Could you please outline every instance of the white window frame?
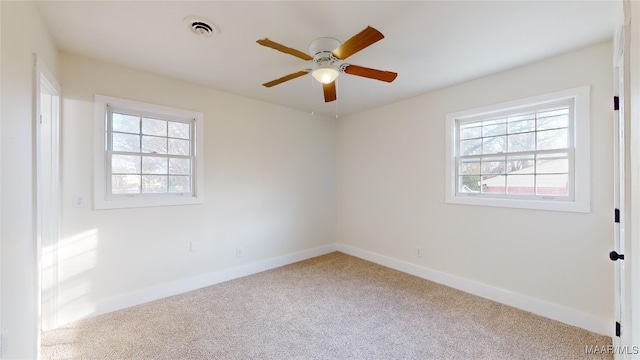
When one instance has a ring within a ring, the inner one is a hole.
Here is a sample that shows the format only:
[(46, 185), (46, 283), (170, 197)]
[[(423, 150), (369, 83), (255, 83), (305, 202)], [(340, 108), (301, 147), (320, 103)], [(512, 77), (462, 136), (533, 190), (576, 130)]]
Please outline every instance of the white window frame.
[[(590, 213), (590, 85), (584, 86), (497, 104), (446, 114), (446, 188), (445, 203), (458, 204), (561, 211)], [(500, 113), (513, 112), (530, 107), (535, 107), (559, 102), (568, 99), (573, 99), (573, 121), (569, 125), (570, 138), (568, 151), (573, 154), (569, 161), (570, 193), (569, 197), (539, 196), (522, 196), (514, 197), (497, 195), (457, 193), (457, 155), (458, 142), (457, 124), (477, 117), (489, 117)]]
[[(152, 104), (96, 94), (94, 101), (95, 132), (94, 145), (94, 209), (108, 209), (200, 204), (204, 203), (204, 114), (199, 112)], [(170, 193), (164, 194), (140, 194), (114, 195), (110, 193), (110, 175), (108, 159), (108, 146), (109, 130), (107, 122), (109, 108), (157, 115), (160, 119), (171, 120), (181, 119), (186, 122), (193, 122), (193, 147), (195, 159), (192, 164), (192, 193), (187, 195)]]

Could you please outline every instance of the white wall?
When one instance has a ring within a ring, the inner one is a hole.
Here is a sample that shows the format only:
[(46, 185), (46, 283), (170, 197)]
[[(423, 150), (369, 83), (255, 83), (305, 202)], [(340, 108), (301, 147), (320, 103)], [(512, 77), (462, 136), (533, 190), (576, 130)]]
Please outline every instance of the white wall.
[(1, 184), (1, 276), (1, 324), (6, 333), (3, 339), (3, 359), (36, 359), (36, 338), (37, 334), (35, 269), (36, 265), (33, 205), (34, 198), (33, 187), (32, 148), (33, 54), (37, 53), (57, 76), (58, 53), (43, 24), (41, 18), (33, 2), (13, 2), (1, 1), (1, 84), (2, 88), (1, 131), (1, 172), (3, 176)]
[[(60, 319), (62, 323), (105, 311), (101, 304), (114, 304), (114, 298), (132, 299), (138, 291), (173, 283), (184, 283), (207, 274), (276, 257), (333, 244), (335, 239), (335, 161), (336, 119), (321, 117), (142, 72), (63, 53), (61, 57), (61, 81), (63, 88), (63, 152), (62, 234), (60, 254)], [(92, 198), (93, 100), (95, 93), (203, 112), (205, 117), (205, 205), (199, 205), (110, 210), (72, 207), (74, 194)], [(198, 241), (199, 251), (190, 252), (190, 241)], [(236, 258), (236, 247), (244, 248), (244, 257)]]
[[(342, 119), (338, 127), (338, 181), (337, 236), (338, 242), (361, 253), (428, 270), (444, 279), (457, 279), (495, 289), (494, 294), (521, 296), (532, 304), (571, 311), (575, 319), (583, 315), (598, 323), (590, 329), (607, 333), (613, 322), (613, 266), (606, 256), (612, 245), (613, 224), (612, 217), (612, 44), (606, 43), (544, 61), (479, 79)], [(579, 86), (591, 84), (591, 212), (587, 214), (445, 204), (445, 115), (449, 113)], [(424, 253), (421, 258), (414, 255), (415, 247), (422, 247)], [(423, 77), (438, 69), (424, 69)]]
[[(573, 309), (598, 318), (613, 319), (612, 267), (606, 257), (611, 245), (612, 178), (611, 173), (611, 44), (605, 44), (453, 87), (340, 120), (323, 118), (146, 73), (65, 54), (60, 58), (32, 2), (1, 2), (1, 168), (1, 323), (6, 332), (3, 358), (36, 358), (36, 334), (35, 243), (33, 231), (32, 136), (32, 54), (37, 52), (63, 85), (63, 195), (61, 252), (61, 321), (72, 320), (99, 313), (101, 304), (149, 289), (324, 246), (337, 239), (341, 244)], [(444, 204), (444, 119), (446, 113), (586, 84), (592, 84), (592, 213), (581, 214), (475, 207)], [(93, 96), (97, 93), (205, 112), (206, 200), (205, 205), (98, 211), (71, 207), (74, 195), (92, 196)], [(422, 258), (412, 256), (416, 245), (425, 249)], [(199, 251), (189, 253), (189, 241), (198, 241)], [(245, 257), (235, 258), (235, 247), (244, 247)], [(339, 176), (336, 194), (336, 168)]]

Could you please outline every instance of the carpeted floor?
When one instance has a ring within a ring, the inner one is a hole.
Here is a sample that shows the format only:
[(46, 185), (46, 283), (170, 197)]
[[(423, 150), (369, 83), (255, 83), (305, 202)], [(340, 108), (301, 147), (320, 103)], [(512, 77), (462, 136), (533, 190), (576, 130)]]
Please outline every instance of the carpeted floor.
[(323, 256), (176, 296), (78, 322), (43, 334), (42, 359), (419, 359), (586, 359), (613, 358), (609, 355), (588, 355), (584, 347), (610, 345), (611, 339), (387, 268), (337, 252)]

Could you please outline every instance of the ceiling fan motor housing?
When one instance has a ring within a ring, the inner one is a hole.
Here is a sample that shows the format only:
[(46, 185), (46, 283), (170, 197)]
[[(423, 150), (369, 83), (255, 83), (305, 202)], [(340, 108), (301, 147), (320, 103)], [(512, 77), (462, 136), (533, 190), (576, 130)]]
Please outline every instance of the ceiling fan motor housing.
[(308, 48), (309, 54), (313, 57), (315, 62), (319, 65), (331, 65), (338, 60), (332, 55), (332, 51), (339, 47), (341, 44), (341, 42), (334, 38), (328, 37), (323, 37), (315, 40), (310, 43)]

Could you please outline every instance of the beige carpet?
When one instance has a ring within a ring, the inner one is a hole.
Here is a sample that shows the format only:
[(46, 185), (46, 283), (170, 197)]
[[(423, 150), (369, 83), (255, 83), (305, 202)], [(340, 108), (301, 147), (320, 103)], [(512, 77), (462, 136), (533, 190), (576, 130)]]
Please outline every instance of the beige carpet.
[(585, 346), (611, 345), (611, 339), (500, 304), (340, 253), (327, 255), (165, 299), (82, 321), (43, 334), (42, 359), (49, 359), (582, 359), (613, 358), (609, 356), (585, 354)]

